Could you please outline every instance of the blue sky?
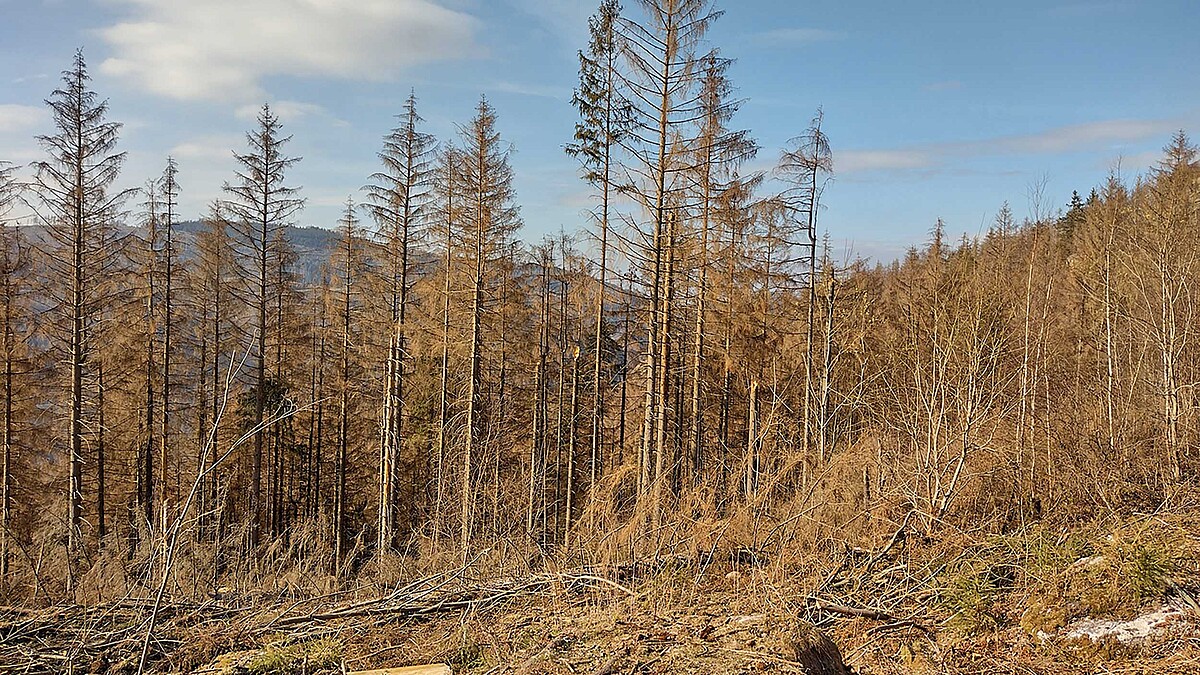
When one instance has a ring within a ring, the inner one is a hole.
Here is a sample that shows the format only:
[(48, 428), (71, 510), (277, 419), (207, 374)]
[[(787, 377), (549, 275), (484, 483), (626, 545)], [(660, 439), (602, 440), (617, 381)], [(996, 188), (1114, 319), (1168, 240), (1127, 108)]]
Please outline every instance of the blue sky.
[[(1100, 182), (1119, 159), (1128, 178), (1146, 170), (1177, 128), (1200, 135), (1200, 3), (1185, 1), (1013, 1), (989, 4), (947, 1), (817, 3), (758, 0), (725, 1), (709, 39), (737, 62), (730, 74), (745, 104), (735, 123), (752, 131), (764, 149), (756, 166), (767, 167), (822, 105), (837, 175), (826, 194), (821, 223), (839, 248), (886, 259), (925, 238), (939, 216), (954, 233), (981, 231), (1005, 200), (1020, 214), (1029, 213), (1031, 185), (1045, 182), (1043, 201), (1053, 209)], [(310, 202), (300, 222), (332, 227), (344, 202), (376, 168), (375, 152), (410, 90), (415, 90), (429, 132), (446, 139), (468, 120), (481, 93), (498, 109), (500, 133), (515, 147), (516, 187), (528, 240), (583, 224), (588, 192), (562, 147), (571, 137), (575, 114), (568, 100), (577, 77), (576, 51), (586, 43), (586, 20), (596, 0), (0, 0), (0, 157), (23, 165), (39, 156), (33, 135), (50, 131), (43, 102), (78, 46), (84, 47), (97, 91), (110, 101), (112, 118), (125, 124), (121, 147), (130, 153), (122, 181), (135, 186), (158, 173), (167, 153), (178, 157), (185, 212), (198, 216), (235, 168), (231, 156), (261, 102), (273, 102), (294, 139), (290, 150), (304, 158), (292, 174)]]

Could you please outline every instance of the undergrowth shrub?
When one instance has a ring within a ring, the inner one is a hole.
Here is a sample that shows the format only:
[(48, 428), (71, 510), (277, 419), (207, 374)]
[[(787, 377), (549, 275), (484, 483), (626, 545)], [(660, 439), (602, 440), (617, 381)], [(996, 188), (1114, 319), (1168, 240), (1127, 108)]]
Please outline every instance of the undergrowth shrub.
[(269, 645), (259, 651), (245, 668), (250, 675), (291, 675), (297, 673), (307, 673), (312, 675), (325, 672), (341, 672), (343, 656), (341, 644), (332, 638), (324, 638), (319, 640), (291, 643), (284, 643)]

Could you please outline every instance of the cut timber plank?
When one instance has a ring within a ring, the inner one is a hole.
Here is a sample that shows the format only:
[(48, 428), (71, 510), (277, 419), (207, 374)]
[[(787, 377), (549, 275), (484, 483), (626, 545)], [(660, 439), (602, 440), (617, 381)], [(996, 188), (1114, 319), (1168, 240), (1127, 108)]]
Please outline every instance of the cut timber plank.
[(450, 666), (445, 664), (429, 664), (424, 665), (363, 671), (352, 671), (346, 675), (452, 675), (453, 672)]

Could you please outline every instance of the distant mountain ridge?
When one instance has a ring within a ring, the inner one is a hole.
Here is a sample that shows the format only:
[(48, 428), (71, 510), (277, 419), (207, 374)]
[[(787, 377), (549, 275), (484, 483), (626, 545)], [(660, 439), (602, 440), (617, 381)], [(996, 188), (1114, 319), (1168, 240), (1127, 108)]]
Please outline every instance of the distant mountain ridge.
[[(322, 268), (330, 259), (332, 253), (336, 247), (339, 233), (335, 230), (313, 226), (285, 226), (284, 237), (297, 253), (296, 270), (305, 283), (314, 283), (319, 281)], [(202, 220), (176, 222), (176, 232), (185, 235), (179, 239), (183, 249), (180, 253), (187, 258), (194, 249), (195, 236), (204, 228)]]
[[(285, 226), (284, 235), (297, 254), (295, 269), (304, 283), (317, 283), (320, 279), (322, 267), (328, 262), (336, 246), (339, 235), (337, 231), (314, 226)], [(179, 221), (175, 225), (175, 241), (179, 257), (184, 260), (190, 259), (196, 255), (196, 237), (204, 228), (203, 222), (198, 220)], [(26, 238), (36, 243), (48, 244), (51, 240), (43, 225), (26, 225), (19, 228)], [(121, 226), (122, 231), (134, 234), (141, 232), (144, 228), (137, 226)]]

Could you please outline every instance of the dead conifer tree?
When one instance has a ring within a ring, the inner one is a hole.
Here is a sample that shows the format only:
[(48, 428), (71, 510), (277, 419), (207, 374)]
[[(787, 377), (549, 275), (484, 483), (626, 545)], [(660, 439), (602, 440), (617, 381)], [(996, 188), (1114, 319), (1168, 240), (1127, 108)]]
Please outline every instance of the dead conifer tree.
[(693, 481), (699, 484), (704, 470), (705, 446), (703, 381), (706, 359), (706, 321), (709, 308), (709, 271), (712, 236), (720, 205), (720, 195), (735, 181), (738, 167), (757, 153), (757, 147), (745, 131), (732, 131), (726, 128), (739, 107), (739, 102), (731, 99), (732, 87), (726, 74), (732, 62), (712, 52), (703, 59), (699, 106), (701, 117), (693, 161), (693, 174), (698, 233), (695, 252), (696, 286), (695, 316), (691, 357), (691, 384), (688, 433)]
[(776, 172), (788, 185), (782, 200), (795, 219), (800, 222), (807, 237), (808, 252), (806, 337), (805, 344), (805, 367), (801, 430), (801, 438), (805, 452), (810, 447), (812, 425), (814, 358), (814, 339), (817, 297), (817, 249), (818, 233), (817, 218), (822, 194), (833, 168), (829, 140), (822, 130), (823, 112), (819, 109), (806, 132), (790, 142), (792, 149), (785, 150), (777, 167)]
[(334, 516), (335, 538), (335, 569), (340, 569), (346, 546), (345, 541), (348, 527), (347, 516), (347, 483), (348, 465), (351, 460), (352, 424), (353, 406), (357, 398), (354, 393), (359, 374), (354, 353), (358, 347), (357, 315), (361, 305), (358, 284), (361, 273), (361, 237), (358, 229), (359, 223), (353, 202), (348, 199), (339, 225), (340, 241), (332, 262), (336, 284), (333, 290), (336, 297), (336, 337), (339, 345), (337, 378), (338, 406), (337, 443), (335, 466), (335, 501)]
[(593, 215), (598, 231), (597, 287), (593, 317), (592, 354), (591, 370), (593, 382), (590, 442), (590, 485), (595, 484), (602, 461), (605, 379), (602, 372), (605, 325), (605, 304), (607, 292), (612, 205), (615, 189), (615, 159), (613, 155), (626, 132), (629, 122), (629, 106), (620, 95), (618, 73), (620, 50), (618, 27), (621, 9), (616, 0), (602, 0), (596, 14), (588, 19), (590, 38), (587, 50), (579, 52), (580, 70), (580, 83), (572, 99), (582, 118), (576, 124), (575, 141), (567, 146), (567, 152), (581, 161), (586, 180), (598, 189), (600, 205)]
[(0, 391), (4, 397), (2, 409), (3, 419), (0, 423), (0, 511), (0, 591), (8, 590), (11, 549), (14, 479), (17, 442), (16, 437), (15, 402), (20, 384), (18, 380), (22, 366), (25, 336), (28, 332), (24, 294), (29, 263), (28, 248), (9, 217), (16, 195), (14, 169), (0, 161), (0, 323), (0, 349), (3, 353), (3, 365), (0, 374)]
[(229, 197), (221, 203), (231, 225), (235, 253), (242, 270), (242, 298), (252, 314), (252, 326), (248, 336), (253, 342), (253, 367), (250, 384), (253, 397), (250, 424), (254, 431), (251, 483), (248, 492), (248, 503), (252, 527), (251, 544), (257, 546), (266, 516), (262, 497), (263, 481), (263, 462), (266, 445), (266, 430), (261, 427), (265, 419), (271, 375), (278, 379), (279, 373), (268, 373), (268, 346), (279, 341), (281, 328), (272, 316), (282, 290), (275, 270), (284, 263), (282, 232), (304, 205), (304, 200), (297, 197), (299, 189), (286, 185), (286, 171), (301, 159), (287, 156), (283, 150), (291, 136), (281, 136), (280, 119), (264, 104), (257, 118), (257, 127), (246, 134), (247, 152), (234, 154), (238, 164), (234, 182), (225, 184), (224, 190)]
[(493, 300), (497, 262), (507, 253), (508, 242), (520, 225), (518, 210), (513, 203), (512, 170), (508, 161), (510, 150), (502, 141), (495, 127), (495, 112), (485, 99), (481, 97), (474, 120), (461, 130), (462, 144), (462, 168), (461, 172), (463, 204), (460, 238), (471, 285), (469, 371), (466, 419), (461, 468), (461, 505), (460, 542), (465, 563), (469, 554), (474, 504), (474, 460), (482, 456), (483, 433), (482, 406), (485, 319)]
[(405, 411), (405, 382), (409, 356), (407, 325), (414, 269), (412, 248), (422, 240), (428, 220), (434, 169), (433, 162), (435, 139), (419, 130), (421, 119), (417, 113), (415, 95), (410, 95), (399, 118), (401, 124), (389, 133), (378, 156), (384, 168), (371, 176), (372, 183), (367, 187), (368, 207), (378, 226), (378, 238), (383, 250), (383, 263), (380, 271), (385, 309), (389, 324), (380, 433), (379, 508), (377, 523), (379, 551), (387, 550), (394, 545), (398, 509), (401, 451), (404, 445), (403, 422)]
[(71, 560), (82, 550), (83, 496), (83, 471), (85, 439), (90, 427), (85, 387), (94, 348), (89, 337), (99, 307), (105, 303), (99, 279), (109, 271), (114, 252), (100, 234), (116, 222), (123, 202), (132, 194), (131, 190), (113, 190), (126, 154), (115, 151), (121, 124), (107, 121), (108, 105), (89, 88), (90, 78), (83, 53), (78, 51), (70, 68), (62, 74), (62, 85), (47, 101), (56, 133), (37, 138), (48, 157), (33, 164), (36, 173), (31, 186), (38, 220), (49, 229), (54, 250), (44, 259), (55, 314), (66, 324), (59, 337), (68, 372), (65, 390), (67, 426), (64, 436), (68, 478), (66, 523), (68, 556)]
[(687, 209), (685, 173), (691, 168), (681, 155), (693, 146), (698, 115), (698, 48), (711, 24), (722, 14), (711, 9), (711, 0), (639, 0), (642, 15), (638, 20), (621, 17), (618, 31), (626, 68), (620, 73), (621, 92), (630, 105), (630, 127), (621, 144), (627, 155), (621, 189), (637, 202), (648, 222), (638, 226), (632, 240), (637, 249), (634, 262), (641, 270), (646, 288), (646, 345), (644, 353), (644, 409), (640, 449), (639, 496), (653, 496), (657, 516), (667, 445), (672, 344), (675, 313), (674, 273), (680, 222)]

